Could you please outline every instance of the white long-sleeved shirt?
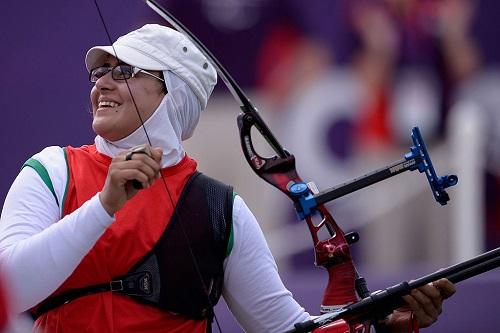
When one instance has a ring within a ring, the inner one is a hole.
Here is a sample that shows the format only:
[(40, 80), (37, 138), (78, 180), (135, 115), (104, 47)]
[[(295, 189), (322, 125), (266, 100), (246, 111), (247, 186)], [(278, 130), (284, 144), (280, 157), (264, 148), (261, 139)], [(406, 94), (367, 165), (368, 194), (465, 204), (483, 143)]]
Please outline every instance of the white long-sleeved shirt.
[[(2, 264), (11, 288), (11, 294), (16, 296), (14, 307), (16, 312), (26, 311), (52, 294), (70, 275), (108, 227), (114, 222), (114, 217), (110, 217), (104, 209), (97, 194), (75, 211), (61, 219), (61, 208), (57, 203), (62, 203), (67, 181), (67, 170), (62, 148), (58, 147), (49, 147), (32, 157), (42, 164), (47, 171), (53, 186), (53, 194), (36, 171), (28, 167), (23, 168), (15, 180), (6, 198), (0, 220), (0, 249)], [(234, 244), (231, 252), (224, 262), (224, 282), (223, 297), (240, 324), (247, 332), (281, 332), (291, 328), (294, 323), (308, 319), (309, 315), (293, 298), (291, 293), (285, 288), (278, 274), (276, 264), (271, 254), (257, 221), (241, 197), (235, 196), (233, 208), (233, 230)]]

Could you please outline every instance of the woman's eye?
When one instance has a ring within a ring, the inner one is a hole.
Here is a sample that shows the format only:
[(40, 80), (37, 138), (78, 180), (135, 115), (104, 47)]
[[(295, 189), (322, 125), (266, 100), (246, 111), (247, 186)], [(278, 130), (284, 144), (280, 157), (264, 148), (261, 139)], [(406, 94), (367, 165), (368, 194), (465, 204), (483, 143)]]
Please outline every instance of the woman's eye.
[(108, 68), (104, 67), (100, 67), (92, 70), (91, 75), (92, 80), (94, 81), (100, 78), (106, 74), (109, 70)]
[(127, 79), (131, 77), (133, 71), (131, 66), (120, 66), (116, 67), (118, 73), (115, 74), (117, 74), (121, 77), (119, 78), (127, 78)]

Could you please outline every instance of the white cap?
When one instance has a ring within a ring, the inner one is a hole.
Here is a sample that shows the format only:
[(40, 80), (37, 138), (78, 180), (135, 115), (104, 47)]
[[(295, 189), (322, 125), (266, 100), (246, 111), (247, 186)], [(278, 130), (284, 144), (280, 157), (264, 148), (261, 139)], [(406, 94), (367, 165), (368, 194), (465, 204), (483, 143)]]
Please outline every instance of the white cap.
[(120, 60), (130, 65), (146, 70), (154, 70), (161, 71), (168, 70), (173, 72), (188, 84), (199, 100), (202, 110), (206, 107), (209, 98), (217, 81), (217, 74), (215, 69), (207, 59), (187, 37), (173, 29), (156, 24), (148, 24), (119, 38), (110, 46), (95, 46), (88, 51), (85, 59), (86, 67), (88, 71), (102, 64), (108, 54), (115, 56)]

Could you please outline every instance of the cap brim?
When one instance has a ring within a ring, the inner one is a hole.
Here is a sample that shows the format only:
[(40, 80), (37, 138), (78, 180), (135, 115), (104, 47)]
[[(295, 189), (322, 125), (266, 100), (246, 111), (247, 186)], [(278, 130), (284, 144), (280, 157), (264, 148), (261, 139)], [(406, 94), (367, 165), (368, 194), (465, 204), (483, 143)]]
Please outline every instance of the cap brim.
[(117, 45), (114, 48), (110, 46), (96, 46), (91, 48), (87, 53), (85, 59), (86, 68), (89, 71), (104, 64), (108, 55), (116, 57), (121, 61), (127, 64), (147, 70), (165, 70), (169, 69), (163, 64), (140, 52), (129, 47)]

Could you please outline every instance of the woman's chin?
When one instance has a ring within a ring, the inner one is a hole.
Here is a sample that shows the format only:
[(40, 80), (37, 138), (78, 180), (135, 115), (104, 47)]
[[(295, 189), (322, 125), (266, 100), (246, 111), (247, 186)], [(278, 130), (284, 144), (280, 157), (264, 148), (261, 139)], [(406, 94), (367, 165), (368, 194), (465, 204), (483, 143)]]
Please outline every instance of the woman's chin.
[(115, 137), (117, 136), (112, 134), (110, 127), (103, 124), (102, 124), (94, 119), (92, 126), (93, 130), (96, 134), (109, 141), (116, 141)]
[(116, 126), (110, 126), (107, 124), (102, 124), (98, 122), (94, 121), (92, 125), (94, 133), (108, 141), (112, 142), (120, 140), (131, 134), (126, 131), (121, 130), (117, 130)]

